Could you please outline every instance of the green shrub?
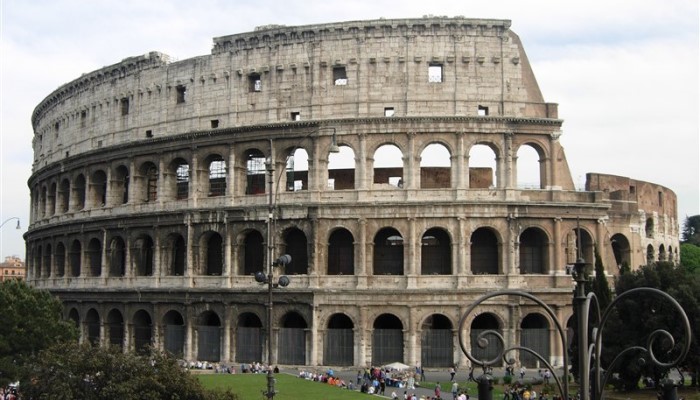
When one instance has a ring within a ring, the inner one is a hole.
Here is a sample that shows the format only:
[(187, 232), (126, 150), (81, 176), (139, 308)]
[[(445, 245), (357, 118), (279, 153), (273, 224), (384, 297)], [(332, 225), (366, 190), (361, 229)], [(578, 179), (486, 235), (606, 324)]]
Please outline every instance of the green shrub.
[(503, 383), (508, 385), (512, 383), (513, 377), (512, 375), (507, 375), (503, 377)]

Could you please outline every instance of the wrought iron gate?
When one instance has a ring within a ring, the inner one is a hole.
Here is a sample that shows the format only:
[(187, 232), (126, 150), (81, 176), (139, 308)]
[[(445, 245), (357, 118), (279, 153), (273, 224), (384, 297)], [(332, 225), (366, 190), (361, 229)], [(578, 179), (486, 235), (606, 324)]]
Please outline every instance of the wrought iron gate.
[(207, 326), (201, 325), (197, 327), (198, 331), (198, 355), (197, 359), (201, 361), (205, 361), (218, 362), (220, 359), (221, 335), (221, 328), (218, 326)]
[(452, 330), (448, 329), (430, 329), (422, 331), (421, 348), (421, 361), (423, 366), (428, 367), (448, 367), (454, 365), (454, 351)]
[[(550, 360), (549, 332), (549, 328), (536, 328), (532, 329), (521, 329), (521, 346), (530, 348), (541, 355), (546, 360)], [(537, 367), (537, 359), (533, 356), (525, 352), (520, 352), (520, 360), (522, 364), (528, 367)]]
[(262, 329), (258, 327), (237, 327), (236, 344), (236, 361), (242, 363), (250, 363), (262, 361)]
[(354, 337), (352, 329), (327, 329), (324, 344), (324, 365), (336, 365), (340, 366), (353, 365), (354, 361), (353, 353), (354, 351)]
[(397, 361), (403, 362), (403, 334), (401, 329), (375, 329), (373, 333), (372, 354), (372, 363), (379, 366), (385, 364)]
[(176, 357), (183, 357), (183, 352), (185, 340), (185, 326), (181, 325), (165, 325), (164, 339), (165, 341), (165, 350), (171, 354)]

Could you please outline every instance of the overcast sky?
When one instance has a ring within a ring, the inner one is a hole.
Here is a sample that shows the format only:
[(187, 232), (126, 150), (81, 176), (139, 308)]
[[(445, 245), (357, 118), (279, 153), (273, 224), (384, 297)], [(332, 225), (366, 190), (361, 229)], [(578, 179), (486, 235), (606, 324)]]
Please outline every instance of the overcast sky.
[(588, 171), (615, 174), (665, 185), (677, 193), (680, 222), (688, 215), (700, 214), (699, 109), (699, 13), (697, 0), (618, 1), (614, 0), (563, 1), (557, 0), (420, 1), (350, 0), (257, 1), (79, 0), (1, 0), (0, 167), (0, 221), (19, 216), (23, 228), (17, 231), (13, 220), (0, 229), (0, 257), (25, 254), (22, 236), (29, 222), (29, 190), (26, 183), (31, 173), (33, 133), (30, 118), (35, 106), (58, 87), (86, 73), (150, 51), (160, 51), (180, 60), (210, 53), (213, 37), (251, 31), (257, 26), (271, 24), (300, 25), (377, 18), (413, 18), (428, 15), (508, 19), (523, 42), (546, 102), (559, 103), (559, 115), (564, 121), (562, 138), (574, 182), (581, 186)]

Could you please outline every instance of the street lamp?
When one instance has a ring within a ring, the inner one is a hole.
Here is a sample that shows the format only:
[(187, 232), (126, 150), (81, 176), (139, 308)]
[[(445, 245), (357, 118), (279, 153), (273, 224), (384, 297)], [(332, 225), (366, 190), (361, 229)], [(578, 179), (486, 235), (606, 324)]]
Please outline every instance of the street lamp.
[(0, 228), (10, 221), (16, 219), (17, 221), (16, 229), (18, 230), (21, 229), (20, 221), (19, 217), (11, 217), (7, 219), (0, 224)]

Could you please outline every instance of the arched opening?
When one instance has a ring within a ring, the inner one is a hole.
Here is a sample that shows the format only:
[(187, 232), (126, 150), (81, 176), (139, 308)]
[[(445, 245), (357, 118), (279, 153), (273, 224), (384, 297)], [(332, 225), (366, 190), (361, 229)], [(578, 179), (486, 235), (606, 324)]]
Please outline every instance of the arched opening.
[(474, 357), (480, 360), (493, 360), (500, 354), (503, 349), (503, 345), (498, 339), (496, 334), (503, 334), (497, 318), (492, 313), (483, 313), (474, 318), (470, 326), (470, 331), (471, 353)]
[(667, 259), (665, 248), (663, 244), (662, 243), (659, 247), (658, 254), (658, 260), (661, 261), (666, 261)]
[(34, 255), (33, 253), (34, 259), (34, 263), (36, 272), (38, 277), (42, 277), (43, 266), (43, 262), (44, 260), (42, 247), (43, 246), (39, 245), (36, 248)]
[(184, 276), (186, 259), (186, 247), (184, 239), (180, 234), (172, 234), (169, 238), (170, 247), (169, 251), (170, 259), (168, 274), (172, 276)]
[(138, 353), (143, 354), (147, 353), (152, 343), (152, 320), (150, 315), (144, 310), (140, 310), (135, 313), (133, 318), (134, 340), (135, 351)]
[(80, 174), (75, 178), (73, 185), (72, 184), (74, 202), (73, 203), (75, 206), (73, 210), (78, 211), (85, 209), (86, 187), (86, 181), (84, 175)]
[(618, 269), (625, 265), (630, 266), (631, 262), (631, 251), (629, 241), (624, 234), (614, 234), (611, 238), (611, 245), (615, 259)]
[(227, 174), (226, 163), (221, 155), (210, 155), (205, 162), (208, 166), (209, 177), (208, 182), (209, 186), (208, 195), (209, 197), (224, 196), (226, 193), (226, 178)]
[(308, 274), (308, 244), (306, 236), (302, 231), (296, 228), (291, 228), (285, 232), (284, 239), (286, 246), (285, 253), (291, 255), (291, 262), (285, 266), (285, 273), (290, 275), (293, 274)]
[(87, 341), (93, 345), (100, 345), (100, 320), (98, 312), (94, 309), (90, 309), (87, 313), (85, 318), (85, 322), (87, 334)]
[(65, 277), (65, 272), (66, 252), (65, 247), (62, 242), (58, 242), (56, 246), (55, 259), (56, 277)]
[(113, 309), (108, 313), (107, 320), (107, 327), (108, 341), (110, 345), (117, 346), (122, 349), (124, 345), (124, 320), (122, 314), (119, 310)]
[(253, 275), (259, 271), (268, 272), (263, 268), (264, 264), (265, 249), (263, 237), (261, 233), (255, 230), (250, 232), (245, 236), (243, 253), (244, 269), (244, 275)]
[(150, 162), (145, 162), (141, 167), (139, 171), (143, 180), (142, 197), (145, 202), (155, 202), (157, 199), (158, 177), (158, 170), (156, 165)]
[(47, 244), (45, 247), (44, 256), (43, 255), (44, 260), (42, 264), (43, 268), (42, 269), (41, 276), (46, 277), (50, 277), (52, 273), (52, 248), (51, 244)]
[(171, 192), (170, 196), (174, 196), (175, 200), (183, 200), (189, 198), (190, 167), (187, 161), (182, 158), (177, 158), (171, 162), (169, 168), (168, 181), (167, 186)]
[(374, 154), (374, 176), (373, 180), (374, 184), (387, 184), (391, 186), (401, 188), (404, 186), (403, 171), (403, 155), (400, 149), (396, 146), (392, 144), (386, 144), (379, 147)]
[(308, 180), (308, 154), (304, 148), (298, 148), (291, 152), (287, 159), (286, 166), (286, 191), (295, 191), (308, 190), (309, 181)]
[(591, 262), (595, 261), (594, 252), (594, 243), (591, 235), (583, 228), (574, 228), (567, 236), (567, 264), (574, 264), (580, 256), (585, 260)]
[[(549, 323), (541, 314), (528, 314), (521, 323), (521, 336), (520, 345), (531, 349), (540, 354), (544, 359), (549, 361), (550, 355), (550, 346)], [(528, 367), (540, 367), (539, 362), (535, 357), (528, 353), (524, 352), (520, 352), (520, 360), (522, 364)]]
[(403, 245), (403, 238), (397, 230), (392, 228), (382, 228), (375, 236), (374, 243), (373, 275), (403, 275), (404, 254)]
[(80, 327), (80, 319), (79, 312), (74, 308), (73, 308), (69, 311), (68, 316), (68, 320), (73, 322), (75, 327), (79, 329)]
[(204, 258), (203, 263), (205, 270), (202, 272), (206, 275), (214, 276), (215, 275), (222, 275), (224, 258), (223, 257), (223, 238), (218, 232), (208, 232), (203, 235), (202, 241), (203, 243), (203, 250), (202, 254)]
[(149, 235), (142, 235), (135, 240), (132, 252), (133, 256), (132, 258), (135, 269), (135, 276), (153, 276), (153, 266), (154, 246), (153, 241)]
[(80, 241), (76, 239), (72, 242), (69, 255), (71, 275), (71, 277), (79, 277), (81, 273), (82, 248)]
[(53, 182), (50, 186), (47, 198), (48, 205), (47, 206), (48, 210), (47, 211), (49, 216), (51, 216), (55, 215), (56, 211), (56, 202), (57, 186), (55, 182)]
[(491, 229), (487, 228), (479, 228), (471, 234), (471, 245), (470, 249), (471, 259), (471, 269), (473, 274), (499, 274), (498, 239)]
[(38, 214), (40, 218), (46, 217), (47, 190), (48, 191), (47, 187), (46, 186), (42, 186), (40, 194), (40, 200), (38, 210), (39, 214)]
[(354, 325), (351, 319), (345, 314), (337, 313), (339, 314), (333, 314), (329, 320), (325, 334), (324, 347), (324, 365), (343, 366), (349, 366), (354, 365), (354, 332), (353, 334)]
[(288, 312), (282, 319), (282, 325), (279, 331), (279, 344), (278, 348), (279, 354), (279, 363), (290, 365), (306, 365), (306, 330), (308, 326), (306, 322), (302, 316), (296, 312)]
[(112, 182), (112, 191), (114, 194), (114, 199), (117, 204), (126, 204), (129, 199), (129, 194), (130, 178), (129, 171), (127, 167), (123, 165), (116, 168), (114, 179)]
[(111, 240), (110, 245), (110, 255), (109, 259), (110, 261), (109, 272), (110, 276), (115, 277), (125, 276), (126, 270), (126, 247), (124, 242), (121, 237), (116, 236)]
[(184, 349), (186, 333), (186, 329), (183, 317), (178, 311), (170, 310), (163, 317), (162, 322), (164, 326), (164, 350), (177, 358), (181, 358), (184, 353)]
[(654, 221), (652, 217), (646, 219), (645, 228), (645, 233), (647, 238), (653, 238), (654, 236)]
[(354, 275), (354, 239), (351, 233), (347, 229), (337, 229), (330, 235), (328, 249), (328, 262), (327, 271), (328, 275)]
[(521, 234), (519, 240), (519, 248), (520, 274), (545, 274), (548, 270), (548, 246), (546, 234), (540, 229), (536, 228), (526, 228)]
[(328, 174), (328, 188), (332, 190), (340, 190), (355, 189), (355, 155), (353, 150), (351, 147), (343, 145), (344, 146), (339, 146), (339, 153), (332, 153), (329, 155)]
[(431, 228), (424, 233), (421, 242), (421, 275), (448, 275), (452, 273), (451, 258), (452, 247), (450, 238), (448, 234), (445, 230), (438, 228)]
[(373, 324), (372, 349), (372, 365), (377, 365), (379, 366), (393, 362), (403, 362), (403, 325), (397, 316), (390, 314), (382, 314), (376, 318)]
[(420, 158), (420, 172), (421, 180), (420, 187), (425, 189), (444, 188), (451, 188), (451, 157), (449, 151), (444, 145), (437, 143), (431, 143), (422, 152)]
[(263, 335), (262, 331), (263, 325), (259, 317), (253, 313), (247, 312), (239, 315), (237, 324), (236, 345), (236, 361), (242, 363), (252, 363), (262, 360), (263, 347), (263, 343), (262, 339)]
[(217, 362), (220, 360), (221, 346), (221, 322), (219, 317), (214, 311), (208, 311), (201, 314), (198, 320), (197, 332), (198, 334), (198, 351), (197, 360), (204, 361)]
[(432, 314), (423, 323), (421, 329), (421, 355), (422, 365), (429, 368), (440, 367), (451, 367), (455, 365), (454, 360), (453, 326), (451, 321), (446, 316), (439, 314)]
[(68, 179), (63, 179), (60, 184), (57, 195), (57, 206), (58, 212), (62, 214), (68, 212), (69, 208), (70, 188), (70, 183)]
[(260, 150), (254, 149), (250, 149), (245, 152), (246, 168), (246, 194), (250, 195), (255, 194), (261, 194), (265, 193), (265, 178), (266, 172), (265, 163), (266, 159), (264, 154)]
[(646, 259), (647, 265), (650, 265), (654, 263), (655, 259), (655, 253), (654, 248), (650, 243), (647, 247), (646, 255)]
[(90, 180), (89, 201), (91, 207), (103, 207), (106, 205), (107, 183), (107, 178), (105, 172), (101, 170), (97, 170), (91, 175)]
[(477, 144), (472, 147), (469, 152), (469, 187), (473, 189), (485, 189), (499, 186), (498, 177), (498, 172), (496, 158), (496, 154), (492, 148), (487, 145), (481, 144)]
[(520, 189), (544, 189), (545, 165), (539, 153), (537, 148), (530, 144), (524, 144), (518, 149), (516, 166), (517, 186)]
[(95, 277), (99, 277), (102, 272), (102, 245), (100, 240), (96, 238), (92, 238), (88, 243), (87, 253), (88, 256), (90, 276)]

